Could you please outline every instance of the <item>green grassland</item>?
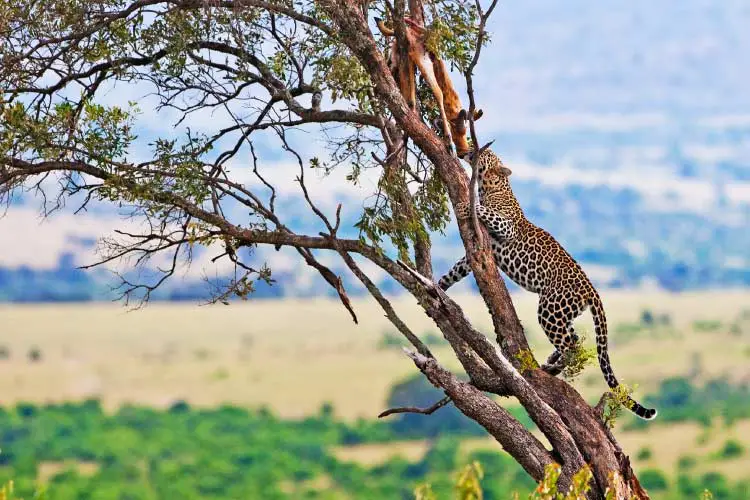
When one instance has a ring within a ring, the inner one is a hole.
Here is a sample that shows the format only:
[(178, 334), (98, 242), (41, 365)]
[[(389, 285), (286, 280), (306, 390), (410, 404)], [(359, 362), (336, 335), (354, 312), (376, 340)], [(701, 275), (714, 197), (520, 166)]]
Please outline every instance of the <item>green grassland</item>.
[[(116, 304), (0, 306), (0, 350), (7, 350), (6, 359), (0, 359), (4, 376), (0, 380), (1, 403), (7, 404), (19, 401), (66, 401), (98, 396), (109, 409), (128, 402), (165, 407), (178, 398), (205, 407), (227, 402), (250, 406), (267, 405), (283, 417), (297, 417), (315, 413), (323, 402), (331, 402), (342, 419), (372, 418), (382, 410), (390, 386), (416, 370), (399, 349), (378, 349), (384, 335), (393, 329), (375, 302), (365, 299), (353, 301), (360, 323), (356, 326), (338, 301), (318, 300), (253, 301), (229, 305), (201, 306), (182, 304), (151, 304), (142, 310), (129, 311)], [(627, 383), (639, 385), (636, 395), (653, 390), (662, 379), (700, 368), (703, 378), (726, 374), (735, 381), (750, 378), (750, 319), (742, 320), (743, 307), (750, 311), (750, 291), (672, 295), (659, 293), (611, 292), (603, 294), (610, 326), (610, 349), (616, 375)], [(513, 297), (538, 359), (544, 358), (552, 349), (535, 320), (536, 297), (527, 293)], [(393, 305), (415, 332), (435, 332), (435, 327), (412, 298), (396, 298)], [(483, 331), (491, 335), (490, 320), (483, 302), (474, 296), (458, 297), (470, 319)], [(587, 396), (596, 397), (607, 388), (597, 367), (591, 365), (575, 383)], [(670, 327), (643, 328), (639, 321), (646, 308), (656, 317), (669, 315)], [(439, 361), (451, 367), (459, 366), (449, 347), (435, 348)], [(576, 325), (591, 336), (591, 319), (586, 313)], [(29, 351), (39, 349), (40, 362), (28, 362)], [(731, 329), (744, 320), (744, 334), (732, 334)], [(720, 322), (712, 331), (712, 321)]]
[[(384, 407), (392, 385), (416, 373), (414, 367), (397, 347), (393, 329), (375, 303), (365, 298), (353, 301), (360, 322), (357, 326), (337, 301), (317, 300), (253, 301), (225, 306), (200, 306), (184, 304), (149, 304), (145, 309), (129, 312), (117, 304), (53, 305), (7, 305), (0, 307), (0, 408), (22, 403), (58, 403), (96, 398), (111, 415), (124, 405), (131, 404), (167, 409), (177, 401), (185, 401), (195, 408), (214, 408), (222, 404), (254, 408), (265, 406), (281, 419), (297, 419), (319, 414), (323, 403), (332, 403), (335, 420), (355, 424), (360, 418), (371, 422)], [(611, 356), (618, 378), (636, 387), (636, 397), (657, 393), (663, 380), (677, 376), (688, 377), (696, 385), (722, 377), (734, 385), (750, 382), (750, 295), (747, 291), (680, 294), (611, 291), (602, 293), (609, 320)], [(662, 411), (663, 421), (634, 428), (626, 418), (615, 431), (638, 470), (659, 469), (672, 478), (687, 470), (694, 476), (718, 471), (732, 481), (750, 479), (750, 418), (728, 424), (717, 419), (708, 424), (691, 421), (670, 422)], [(393, 461), (424, 462), (435, 443), (431, 440), (412, 440), (326, 445), (332, 460), (378, 469)], [(436, 343), (433, 349), (440, 361), (454, 369), (459, 365), (448, 348), (440, 345), (434, 327), (412, 298), (395, 298), (394, 307), (414, 330)], [(513, 299), (538, 359), (546, 356), (551, 348), (535, 322), (536, 297), (522, 292)], [(597, 366), (590, 366), (574, 383), (590, 401), (596, 401), (606, 387)], [(490, 335), (490, 320), (482, 301), (466, 294), (457, 298), (471, 320)], [(463, 438), (457, 455), (462, 461), (477, 453), (500, 450), (491, 438)], [(46, 460), (38, 464), (36, 476), (43, 481), (67, 469), (66, 461)], [(97, 473), (97, 462), (76, 461), (81, 478)], [(320, 475), (307, 479), (314, 489), (325, 490), (332, 477)], [(590, 316), (585, 315), (578, 322), (579, 331), (592, 332)], [(740, 453), (722, 455), (728, 442), (740, 444)]]

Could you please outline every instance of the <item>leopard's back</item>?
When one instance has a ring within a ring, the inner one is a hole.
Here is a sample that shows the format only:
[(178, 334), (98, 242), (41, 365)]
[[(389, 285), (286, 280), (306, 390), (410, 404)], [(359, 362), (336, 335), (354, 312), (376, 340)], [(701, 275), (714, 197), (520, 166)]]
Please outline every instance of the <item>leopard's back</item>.
[(587, 289), (592, 285), (581, 267), (574, 259), (550, 233), (528, 221), (524, 220), (519, 223), (519, 229), (515, 239), (507, 241), (499, 241), (493, 237), (493, 251), (500, 269), (515, 283), (527, 290), (536, 293), (552, 289), (573, 287)]

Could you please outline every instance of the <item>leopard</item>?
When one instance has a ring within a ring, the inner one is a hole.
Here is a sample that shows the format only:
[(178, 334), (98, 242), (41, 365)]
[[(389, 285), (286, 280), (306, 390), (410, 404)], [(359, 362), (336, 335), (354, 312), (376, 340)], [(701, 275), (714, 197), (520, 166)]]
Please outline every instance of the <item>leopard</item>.
[[(598, 362), (607, 384), (613, 389), (619, 386), (609, 359), (607, 323), (603, 304), (598, 292), (580, 265), (549, 232), (537, 226), (527, 219), (511, 188), (509, 179), (512, 173), (492, 149), (486, 148), (479, 152), (476, 164), (478, 192), (476, 207), (477, 218), (487, 230), (490, 236), (489, 242), (494, 261), (500, 270), (520, 287), (538, 295), (537, 320), (555, 349), (541, 368), (554, 376), (559, 375), (579, 341), (572, 322), (589, 308), (593, 317)], [(438, 286), (445, 291), (472, 272), (465, 255), (438, 281)], [(647, 420), (654, 419), (658, 413), (656, 409), (646, 408), (629, 396), (624, 405), (640, 418)], [(469, 203), (458, 203), (454, 209), (458, 219), (467, 219), (471, 216)], [(475, 153), (471, 150), (460, 157), (471, 164)]]

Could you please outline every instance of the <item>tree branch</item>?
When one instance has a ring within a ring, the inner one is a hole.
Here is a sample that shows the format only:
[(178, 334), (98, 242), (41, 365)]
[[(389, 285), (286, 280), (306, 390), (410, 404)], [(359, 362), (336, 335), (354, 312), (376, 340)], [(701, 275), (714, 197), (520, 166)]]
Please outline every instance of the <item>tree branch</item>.
[(486, 429), (501, 445), (527, 472), (533, 478), (538, 481), (544, 476), (544, 467), (556, 461), (537, 438), (521, 425), (515, 418), (480, 391), (468, 383), (462, 382), (432, 359), (415, 352), (407, 352), (407, 354), (434, 385), (443, 389), (459, 410)]
[(436, 411), (450, 403), (451, 401), (450, 397), (446, 396), (434, 404), (427, 408), (411, 407), (398, 407), (385, 410), (378, 415), (378, 418), (383, 418), (394, 414), (409, 413), (415, 413), (419, 414), (430, 415)]
[(565, 474), (560, 477), (564, 485), (584, 465), (584, 461), (565, 423), (555, 411), (539, 396), (534, 388), (515, 369), (498, 348), (490, 343), (484, 335), (474, 329), (457, 304), (438, 286), (427, 278), (420, 275), (400, 261), (397, 262), (411, 274), (425, 287), (427, 292), (439, 302), (439, 306), (451, 319), (461, 336), (503, 382), (510, 393), (518, 399), (534, 422), (550, 441), (560, 456)]
[[(469, 201), (468, 179), (457, 160), (447, 151), (443, 142), (428, 128), (421, 121), (418, 115), (410, 109), (401, 95), (369, 30), (360, 11), (353, 0), (337, 1), (321, 0), (320, 4), (342, 32), (342, 40), (357, 56), (370, 75), (378, 96), (388, 108), (397, 122), (434, 165), (448, 191), (453, 205)], [(506, 288), (501, 280), (493, 259), (488, 249), (478, 249), (473, 241), (473, 230), (467, 221), (458, 221), (459, 228), (476, 281), (491, 314), (496, 334), (505, 341), (501, 344), (511, 360), (514, 354), (528, 347)]]

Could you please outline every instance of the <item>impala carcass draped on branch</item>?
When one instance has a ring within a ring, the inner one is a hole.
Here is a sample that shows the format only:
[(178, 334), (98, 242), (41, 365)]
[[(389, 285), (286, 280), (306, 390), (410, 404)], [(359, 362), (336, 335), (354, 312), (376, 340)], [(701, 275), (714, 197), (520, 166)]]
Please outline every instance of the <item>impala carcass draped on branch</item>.
[[(486, 228), (463, 217), (457, 220), (468, 264), (492, 319), (495, 342), (475, 328), (459, 306), (433, 281), (431, 238), (450, 222), (450, 208), (469, 204), (473, 187), (464, 167), (445, 142), (451, 139), (459, 153), (480, 150), (473, 119), (478, 118), (471, 80), (487, 37), (486, 24), (496, 5), (464, 0), (403, 1), (305, 0), (290, 2), (259, 0), (127, 0), (120, 2), (20, 0), (0, 4), (0, 201), (8, 204), (24, 193), (37, 194), (45, 214), (69, 205), (80, 211), (93, 205), (117, 207), (131, 222), (100, 242), (100, 264), (118, 263), (151, 271), (151, 280), (123, 271), (122, 296), (144, 300), (200, 252), (230, 275), (215, 282), (214, 301), (250, 296), (257, 281), (273, 282), (273, 255), (279, 249), (299, 258), (333, 288), (354, 320), (358, 320), (341, 276), (350, 272), (377, 301), (389, 319), (415, 348), (408, 356), (460, 411), (483, 426), (534, 479), (540, 480), (549, 464), (560, 464), (559, 485), (564, 489), (586, 464), (592, 473), (588, 498), (602, 498), (608, 489), (617, 498), (648, 498), (604, 419), (601, 405), (592, 408), (568, 383), (539, 369), (494, 261)], [(376, 266), (418, 301), (452, 346), (469, 380), (463, 380), (445, 368), (393, 309), (367, 263)], [(309, 182), (311, 169), (324, 177), (344, 172), (349, 183), (376, 186), (360, 203), (336, 199), (335, 191), (318, 192)], [(491, 395), (517, 398), (546, 438), (543, 444)], [(466, 79), (469, 108), (464, 113), (447, 67)], [(310, 211), (305, 225), (283, 207), (292, 195)], [(425, 124), (440, 116), (443, 138)], [(428, 84), (426, 90), (416, 85), (417, 69)], [(320, 258), (325, 251), (336, 258), (338, 266)], [(377, 29), (375, 17), (389, 20)], [(466, 121), (473, 141), (466, 140)]]
[[(398, 84), (402, 94), (412, 109), (416, 109), (416, 88), (414, 67), (418, 68), (420, 73), (428, 85), (437, 103), (440, 119), (434, 121), (435, 128), (441, 130), (446, 141), (455, 143), (457, 156), (461, 157), (470, 151), (466, 135), (467, 114), (461, 103), (445, 64), (441, 58), (437, 56), (434, 50), (428, 49), (427, 44), (428, 31), (407, 15), (404, 20), (404, 36), (403, 43), (407, 47), (403, 50), (395, 36), (396, 32), (386, 26), (382, 19), (374, 18), (381, 33), (388, 37), (393, 37), (389, 50), (388, 66)], [(482, 109), (473, 113), (473, 119), (477, 120), (483, 115)]]

